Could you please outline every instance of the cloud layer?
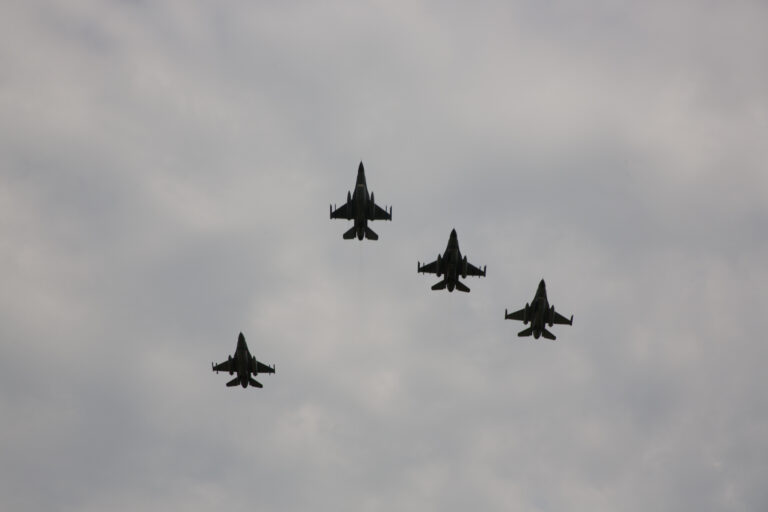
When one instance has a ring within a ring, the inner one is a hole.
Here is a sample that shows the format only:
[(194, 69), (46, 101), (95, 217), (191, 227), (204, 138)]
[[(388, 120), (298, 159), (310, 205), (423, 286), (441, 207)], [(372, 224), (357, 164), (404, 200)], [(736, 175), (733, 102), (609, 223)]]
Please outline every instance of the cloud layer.
[[(768, 211), (768, 77), (764, 5), (757, 3), (654, 2), (621, 7), (592, 2), (448, 4), (408, 3), (256, 5), (249, 1), (199, 5), (171, 2), (62, 2), (8, 5), (0, 21), (0, 355), (0, 508), (10, 510), (437, 510), (766, 510), (768, 406), (764, 386)], [(361, 159), (378, 203), (394, 206), (394, 222), (375, 224), (379, 242), (343, 242), (344, 223), (327, 219), (327, 204), (343, 202)], [(469, 294), (430, 292), (431, 278), (416, 274), (416, 261), (432, 261), (455, 226), (463, 250), (476, 265), (488, 265), (487, 279), (468, 279)], [(502, 311), (529, 302), (542, 276), (559, 312), (575, 315), (574, 326), (557, 328), (555, 343), (516, 338), (521, 325), (503, 320)], [(239, 330), (259, 360), (278, 366), (262, 390), (227, 389), (207, 365), (232, 353)]]

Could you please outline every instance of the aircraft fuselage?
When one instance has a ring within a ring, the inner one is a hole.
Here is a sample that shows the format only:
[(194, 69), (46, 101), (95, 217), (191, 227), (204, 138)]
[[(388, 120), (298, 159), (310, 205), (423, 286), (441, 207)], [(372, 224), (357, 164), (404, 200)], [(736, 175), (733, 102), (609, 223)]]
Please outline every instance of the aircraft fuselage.
[(365, 179), (364, 173), (360, 172), (358, 175), (356, 187), (352, 199), (355, 206), (356, 215), (354, 220), (357, 238), (362, 241), (364, 237), (367, 224), (367, 216), (369, 196)]
[(549, 310), (549, 305), (546, 290), (546, 285), (542, 279), (530, 306), (530, 313), (532, 333), (535, 339), (538, 339), (542, 334), (545, 328), (546, 320), (546, 316)]
[(451, 292), (456, 288), (456, 283), (459, 279), (459, 268), (462, 256), (457, 244), (456, 247), (448, 247), (444, 253), (442, 261), (444, 266), (444, 273), (446, 281), (446, 285), (449, 292)]
[(455, 289), (457, 281), (459, 280), (459, 270), (462, 259), (462, 257), (457, 237), (455, 230), (453, 230), (450, 236), (446, 249), (443, 254), (442, 263), (444, 267), (441, 271), (445, 274), (446, 286), (449, 292), (451, 292)]
[(243, 388), (248, 388), (251, 370), (251, 356), (244, 339), (240, 339), (238, 343), (236, 350), (235, 358), (237, 366), (237, 373), (240, 384)]

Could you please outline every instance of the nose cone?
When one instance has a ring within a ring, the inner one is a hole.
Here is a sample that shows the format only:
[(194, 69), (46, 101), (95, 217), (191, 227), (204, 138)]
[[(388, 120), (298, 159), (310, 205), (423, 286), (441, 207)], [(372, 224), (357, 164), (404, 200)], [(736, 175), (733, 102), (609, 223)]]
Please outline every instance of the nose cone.
[(545, 282), (543, 278), (540, 282), (539, 287), (541, 288), (545, 288)]
[(359, 165), (358, 172), (359, 177), (360, 175), (364, 174), (364, 168), (362, 160)]
[(457, 233), (455, 229), (456, 228), (452, 229), (451, 234), (450, 233), (451, 238), (455, 238), (457, 237)]
[(242, 332), (239, 333), (238, 342), (241, 343), (245, 342), (245, 340), (244, 336)]

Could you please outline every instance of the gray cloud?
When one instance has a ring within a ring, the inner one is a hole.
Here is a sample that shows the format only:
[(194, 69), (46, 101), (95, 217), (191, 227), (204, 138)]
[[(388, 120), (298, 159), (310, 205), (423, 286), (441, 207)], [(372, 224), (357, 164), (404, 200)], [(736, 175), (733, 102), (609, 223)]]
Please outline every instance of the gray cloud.
[[(319, 509), (674, 510), (765, 509), (767, 405), (763, 388), (766, 235), (766, 129), (765, 7), (758, 2), (629, 6), (489, 2), (471, 9), (461, 4), (288, 5), (72, 2), (65, 4), (10, 6), (0, 21), (0, 251), (4, 287), (0, 297), (0, 507), (15, 510)], [(326, 219), (328, 202), (342, 203), (361, 158), (378, 201), (394, 206), (394, 222), (378, 224), (379, 243), (343, 242), (344, 223)], [(469, 280), (470, 295), (430, 293), (431, 278), (415, 274), (416, 260), (428, 261), (443, 249), (452, 226), (473, 263), (488, 265), (488, 278)], [(559, 311), (576, 314), (574, 326), (559, 329), (556, 344), (516, 339), (519, 326), (502, 320), (501, 311), (528, 302), (542, 276)], [(278, 366), (259, 392), (226, 389), (207, 364), (231, 353), (240, 330), (259, 359)]]

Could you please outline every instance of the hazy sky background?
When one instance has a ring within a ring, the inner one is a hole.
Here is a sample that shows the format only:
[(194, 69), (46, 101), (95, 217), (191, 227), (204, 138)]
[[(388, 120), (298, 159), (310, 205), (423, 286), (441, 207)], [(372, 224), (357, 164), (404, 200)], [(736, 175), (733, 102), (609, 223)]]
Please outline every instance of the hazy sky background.
[[(765, 374), (768, 267), (768, 5), (758, 1), (594, 2), (273, 2), (97, 1), (4, 2), (0, 19), (0, 509), (18, 511), (253, 511), (598, 511), (768, 511), (768, 397)], [(374, 222), (380, 241), (343, 241), (349, 223), (328, 220), (328, 203), (343, 203), (362, 159), (378, 204), (393, 206), (393, 223)], [(471, 294), (429, 291), (436, 278), (417, 274), (416, 263), (434, 260), (454, 226), (470, 262), (489, 266), (487, 279), (467, 278)], [(530, 301), (541, 277), (547, 279), (550, 301), (575, 325), (554, 327), (558, 342), (516, 338), (523, 325), (502, 316)], [(212, 374), (209, 364), (232, 353), (241, 330), (257, 358), (278, 368), (261, 390), (224, 387), (229, 376)]]

